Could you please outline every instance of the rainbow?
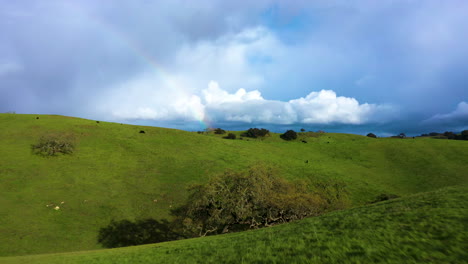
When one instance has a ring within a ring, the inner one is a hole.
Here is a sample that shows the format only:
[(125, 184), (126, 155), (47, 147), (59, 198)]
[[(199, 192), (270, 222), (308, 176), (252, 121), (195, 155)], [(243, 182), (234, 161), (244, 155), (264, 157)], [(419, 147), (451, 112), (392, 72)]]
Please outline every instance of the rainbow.
[[(88, 12), (80, 6), (72, 1), (67, 1), (63, 3), (68, 6), (70, 10), (74, 11), (76, 15), (85, 20), (93, 23), (97, 27), (117, 41), (124, 44), (133, 54), (146, 63), (151, 66), (154, 71), (164, 82), (170, 90), (187, 95), (189, 99), (191, 95), (187, 93), (186, 89), (178, 82), (177, 78), (164, 69), (163, 65), (156, 60), (151, 54), (136, 41), (114, 26), (104, 21), (99, 17)], [(211, 128), (210, 121), (203, 110), (192, 107), (191, 110), (193, 117), (196, 119), (203, 129)]]

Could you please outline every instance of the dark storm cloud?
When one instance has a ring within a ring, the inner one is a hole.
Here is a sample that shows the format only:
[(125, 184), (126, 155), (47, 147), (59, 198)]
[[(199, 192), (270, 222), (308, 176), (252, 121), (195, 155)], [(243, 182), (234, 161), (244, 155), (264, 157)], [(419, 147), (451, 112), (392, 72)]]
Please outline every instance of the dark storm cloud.
[[(70, 113), (71, 106), (76, 107), (95, 93), (97, 89), (105, 89), (113, 83), (120, 82), (152, 66), (151, 63), (165, 64), (173, 58), (177, 48), (186, 41), (215, 37), (228, 31), (242, 28), (249, 21), (248, 14), (255, 11), (238, 4), (228, 4), (227, 8), (220, 2), (213, 4), (209, 1), (201, 1), (194, 7), (190, 1), (163, 1), (153, 2), (115, 1), (73, 1), (69, 2), (57, 1), (1, 1), (0, 22), (1, 41), (0, 50), (0, 86), (3, 102), (0, 106), (0, 111), (15, 110), (19, 112), (51, 112)], [(16, 69), (8, 69), (12, 64), (19, 65)], [(261, 3), (249, 6), (260, 6)], [(72, 112), (79, 114), (79, 110)]]
[[(463, 93), (466, 74), (462, 73), (468, 64), (468, 37), (468, 23), (464, 18), (468, 12), (468, 1), (353, 1), (342, 5), (336, 4), (330, 8), (310, 8), (303, 12), (309, 12), (309, 18), (296, 34), (303, 36), (304, 47), (299, 51), (303, 58), (296, 65), (288, 61), (286, 70), (295, 74), (291, 76), (274, 71), (269, 77), (282, 84), (289, 83), (294, 96), (301, 93), (302, 87), (308, 86), (314, 89), (327, 88), (345, 96), (353, 96), (361, 100), (373, 102), (386, 102), (402, 104), (410, 111), (429, 111), (431, 115), (436, 111), (448, 111), (455, 104), (463, 100), (467, 95)], [(442, 96), (445, 104), (437, 104)], [(428, 109), (428, 105), (432, 105), (433, 109)], [(298, 55), (291, 58), (297, 59)]]

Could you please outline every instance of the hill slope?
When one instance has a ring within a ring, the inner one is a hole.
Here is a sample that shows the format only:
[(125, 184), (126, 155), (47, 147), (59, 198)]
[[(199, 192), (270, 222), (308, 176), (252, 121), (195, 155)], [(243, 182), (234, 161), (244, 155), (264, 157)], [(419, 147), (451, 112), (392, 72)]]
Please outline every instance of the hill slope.
[[(468, 142), (426, 139), (374, 139), (355, 135), (329, 134), (302, 136), (308, 143), (282, 141), (276, 133), (263, 140), (226, 140), (214, 135), (206, 135), (164, 128), (132, 126), (59, 116), (0, 114), (0, 234), (0, 256), (5, 256), (99, 249), (96, 239), (99, 228), (107, 225), (111, 219), (166, 218), (171, 207), (183, 201), (186, 195), (185, 188), (189, 183), (204, 182), (210, 176), (227, 168), (240, 169), (259, 161), (275, 164), (284, 177), (291, 179), (305, 178), (318, 179), (335, 178), (347, 183), (353, 203), (359, 205), (374, 199), (379, 193), (394, 193), (402, 196), (468, 182)], [(31, 147), (42, 136), (51, 133), (65, 133), (74, 138), (77, 148), (72, 155), (45, 158), (32, 154)], [(54, 210), (49, 204), (60, 205), (60, 210)]]
[(109, 250), (18, 257), (0, 258), (1, 262), (7, 264), (30, 263), (98, 263), (102, 264), (111, 263), (303, 263), (311, 262), (316, 263), (466, 263), (468, 256), (466, 249), (468, 242), (468, 187), (445, 188), (434, 192), (424, 193), (363, 207), (330, 213), (322, 216), (270, 228), (231, 234)]

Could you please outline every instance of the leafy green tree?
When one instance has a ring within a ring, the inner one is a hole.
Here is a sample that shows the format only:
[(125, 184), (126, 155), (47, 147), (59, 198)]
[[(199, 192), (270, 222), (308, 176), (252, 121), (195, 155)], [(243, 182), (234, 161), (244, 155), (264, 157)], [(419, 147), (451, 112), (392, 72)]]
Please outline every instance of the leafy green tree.
[(297, 133), (293, 130), (287, 130), (285, 133), (280, 135), (280, 139), (281, 138), (284, 140), (292, 140), (297, 139)]
[(464, 140), (468, 140), (468, 130), (465, 130), (461, 132), (461, 139)]
[(289, 182), (276, 176), (276, 171), (268, 166), (259, 165), (251, 167), (246, 172), (237, 172), (229, 171), (212, 178), (206, 185), (194, 185), (189, 190), (189, 196), (186, 203), (172, 211), (176, 223), (187, 234), (194, 236), (203, 236), (211, 234), (217, 234), (269, 226), (301, 219), (305, 217), (318, 215), (334, 207), (341, 208), (337, 202), (344, 204), (343, 200), (347, 200), (345, 192), (337, 193), (333, 186), (326, 185), (318, 186), (317, 191), (311, 189), (312, 185), (306, 182)]
[(214, 128), (214, 133), (217, 134), (225, 134), (226, 132), (226, 131), (220, 128), (216, 128), (215, 130)]
[(230, 133), (226, 136), (222, 138), (229, 139), (236, 139), (236, 135), (234, 133)]
[(446, 139), (456, 139), (456, 134), (453, 132), (447, 131), (442, 134), (446, 137), (448, 138)]
[(262, 137), (269, 135), (269, 130), (262, 128), (261, 129), (255, 128), (251, 128), (242, 134), (242, 136), (253, 138)]

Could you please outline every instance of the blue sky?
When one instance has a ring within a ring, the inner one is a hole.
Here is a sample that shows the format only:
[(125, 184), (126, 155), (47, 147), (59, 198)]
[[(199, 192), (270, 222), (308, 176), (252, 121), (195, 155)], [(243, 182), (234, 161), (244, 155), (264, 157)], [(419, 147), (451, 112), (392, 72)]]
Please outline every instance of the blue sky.
[(401, 133), (414, 134), (435, 131), (460, 131), (468, 128), (468, 2), (463, 0), (443, 1), (430, 0), (282, 1), (265, 0), (253, 1), (176, 0), (172, 1), (104, 0), (48, 1), (32, 0), (16, 1), (0, 0), (0, 112), (58, 114), (110, 121), (198, 130), (208, 126), (240, 129), (259, 126), (279, 131), (290, 128), (300, 128), (364, 134), (370, 131), (384, 136)]

